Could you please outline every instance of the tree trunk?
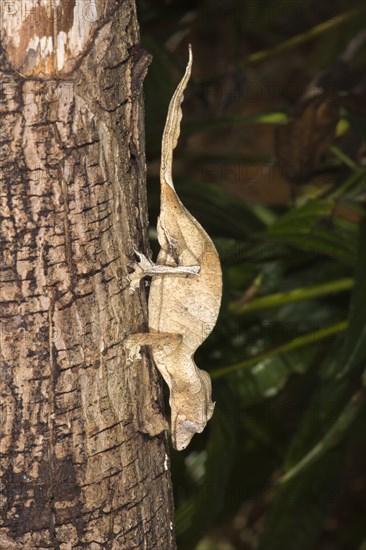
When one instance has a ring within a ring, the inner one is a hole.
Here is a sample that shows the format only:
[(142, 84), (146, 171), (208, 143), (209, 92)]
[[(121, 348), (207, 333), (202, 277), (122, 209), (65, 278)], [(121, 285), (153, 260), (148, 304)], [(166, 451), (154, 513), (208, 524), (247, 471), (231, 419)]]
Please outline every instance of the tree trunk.
[(0, 99), (0, 212), (1, 226), (0, 263), (1, 457), (0, 506), (1, 510), (0, 545), (1, 550), (46, 548), (65, 549), (89, 549), (175, 548), (171, 484), (163, 415), (160, 377), (147, 356), (136, 370), (126, 367), (123, 340), (129, 333), (147, 331), (146, 297), (144, 291), (129, 294), (127, 266), (133, 257), (133, 248), (148, 251), (142, 85), (150, 58), (140, 47), (134, 0), (97, 0), (93, 2), (76, 0), (20, 2), (1, 0)]

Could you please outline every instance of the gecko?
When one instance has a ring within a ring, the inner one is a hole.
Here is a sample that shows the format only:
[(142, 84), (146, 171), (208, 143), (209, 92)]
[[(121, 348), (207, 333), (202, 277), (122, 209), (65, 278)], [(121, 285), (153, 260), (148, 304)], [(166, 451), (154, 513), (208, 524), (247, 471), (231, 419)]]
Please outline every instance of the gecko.
[(193, 59), (190, 44), (188, 62), (185, 72), (170, 101), (162, 142), (160, 178), (161, 188), (160, 214), (157, 225), (157, 234), (160, 250), (155, 264), (143, 254), (134, 250), (138, 260), (133, 266), (134, 270), (129, 276), (130, 288), (132, 292), (139, 288), (141, 279), (146, 276), (152, 277), (148, 300), (148, 333), (139, 333), (128, 336), (125, 342), (128, 364), (141, 357), (140, 346), (151, 346), (153, 361), (170, 389), (169, 403), (171, 411), (171, 434), (173, 447), (178, 450), (185, 449), (195, 433), (201, 433), (213, 414), (215, 405), (212, 401), (212, 388), (209, 374), (196, 366), (193, 356), (198, 347), (203, 343), (215, 326), (220, 308), (222, 293), (222, 272), (218, 253), (212, 240), (198, 222), (183, 205), (176, 192), (172, 177), (173, 151), (178, 143), (182, 113), (181, 105), (184, 98), (184, 92), (190, 77)]

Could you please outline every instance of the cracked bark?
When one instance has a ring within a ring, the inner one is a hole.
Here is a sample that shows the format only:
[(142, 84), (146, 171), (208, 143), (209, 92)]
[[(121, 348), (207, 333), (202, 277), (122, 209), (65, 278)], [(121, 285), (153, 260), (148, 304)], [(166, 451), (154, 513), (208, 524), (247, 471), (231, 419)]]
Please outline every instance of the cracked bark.
[(150, 58), (139, 46), (139, 36), (134, 1), (97, 0), (95, 13), (79, 12), (83, 3), (74, 1), (45, 3), (23, 13), (24, 2), (12, 2), (0, 16), (1, 28), (0, 71), (0, 324), (1, 399), (0, 406), (0, 550), (47, 548), (68, 549), (175, 548), (170, 473), (167, 465), (160, 377), (147, 358), (136, 371), (126, 368), (123, 341), (127, 334), (147, 330), (146, 298), (143, 292), (130, 295), (127, 288), (127, 266), (135, 249), (148, 250), (142, 84)]

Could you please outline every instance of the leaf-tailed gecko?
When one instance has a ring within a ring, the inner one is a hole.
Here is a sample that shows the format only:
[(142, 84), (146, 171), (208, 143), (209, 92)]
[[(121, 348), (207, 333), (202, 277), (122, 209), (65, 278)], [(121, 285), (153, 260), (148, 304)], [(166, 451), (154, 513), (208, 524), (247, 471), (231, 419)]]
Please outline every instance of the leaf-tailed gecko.
[(156, 264), (135, 250), (140, 261), (134, 265), (134, 271), (130, 276), (130, 287), (133, 291), (139, 287), (140, 281), (145, 276), (152, 276), (148, 302), (148, 317), (149, 333), (135, 334), (128, 337), (125, 342), (129, 362), (139, 357), (140, 346), (151, 345), (153, 360), (170, 389), (171, 429), (173, 446), (178, 450), (185, 449), (196, 432), (202, 432), (214, 412), (214, 404), (211, 399), (211, 381), (208, 373), (198, 368), (194, 362), (193, 355), (215, 326), (220, 307), (222, 292), (222, 275), (219, 257), (213, 242), (201, 226), (183, 205), (176, 193), (172, 178), (173, 151), (177, 144), (182, 116), (181, 103), (191, 73), (192, 53), (190, 45), (188, 66), (171, 100), (163, 133), (160, 176), (161, 184), (161, 208), (157, 226), (157, 236), (161, 248)]

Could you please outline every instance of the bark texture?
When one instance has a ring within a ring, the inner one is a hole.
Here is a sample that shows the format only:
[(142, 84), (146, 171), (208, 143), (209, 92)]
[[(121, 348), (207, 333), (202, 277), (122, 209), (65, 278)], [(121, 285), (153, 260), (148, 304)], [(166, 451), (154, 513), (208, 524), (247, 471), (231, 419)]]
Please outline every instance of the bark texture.
[[(1, 363), (0, 454), (0, 549), (89, 549), (175, 548), (171, 486), (159, 375), (147, 357), (138, 370), (126, 369), (123, 341), (127, 334), (146, 331), (146, 298), (143, 291), (129, 294), (126, 268), (133, 257), (133, 248), (148, 250), (142, 93), (142, 83), (150, 58), (140, 47), (134, 0), (82, 2), (76, 0), (45, 2), (36, 0), (26, 14), (21, 11), (24, 2), (2, 2), (0, 65), (0, 232), (0, 359)], [(86, 16), (79, 6), (96, 6)]]

